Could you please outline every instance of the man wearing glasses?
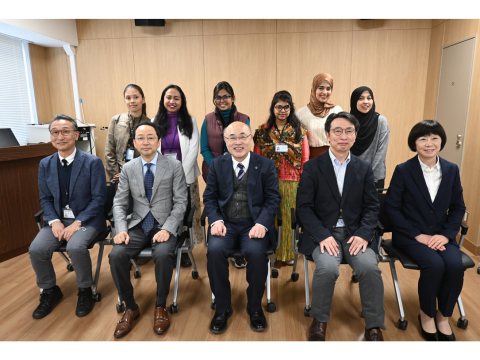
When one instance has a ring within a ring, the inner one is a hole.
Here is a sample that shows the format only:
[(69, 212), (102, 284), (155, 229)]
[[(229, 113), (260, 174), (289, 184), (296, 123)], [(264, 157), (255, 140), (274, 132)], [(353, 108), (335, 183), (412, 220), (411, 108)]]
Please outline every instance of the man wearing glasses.
[(209, 170), (204, 197), (205, 210), (210, 226), (207, 256), (207, 268), (211, 289), (215, 297), (216, 311), (210, 325), (210, 331), (216, 335), (226, 331), (228, 318), (232, 315), (231, 293), (227, 259), (235, 251), (240, 250), (247, 260), (246, 275), (248, 284), (247, 293), (247, 311), (250, 316), (250, 326), (255, 331), (265, 331), (267, 324), (261, 305), (267, 274), (268, 261), (266, 253), (269, 248), (275, 248), (277, 239), (274, 224), (274, 220), (280, 201), (277, 173), (273, 161), (251, 152), (253, 144), (250, 126), (242, 122), (236, 121), (225, 128), (224, 133), (228, 153), (214, 159)]
[[(147, 247), (152, 247), (152, 256), (155, 266), (155, 277), (157, 282), (156, 301), (154, 312), (153, 331), (158, 335), (165, 334), (170, 326), (170, 321), (166, 306), (174, 264), (174, 255), (177, 239), (177, 235), (183, 224), (184, 214), (187, 207), (187, 186), (181, 162), (171, 157), (164, 156), (157, 151), (159, 146), (159, 130), (152, 122), (141, 122), (134, 129), (134, 138), (133, 143), (140, 156), (126, 163), (122, 168), (119, 183), (112, 207), (115, 229), (114, 246), (109, 256), (111, 272), (120, 297), (125, 306), (125, 311), (121, 319), (117, 324), (114, 333), (114, 338), (121, 338), (129, 333), (140, 314), (139, 306), (135, 301), (130, 276), (130, 260)], [(128, 215), (129, 203), (133, 199), (133, 213)]]
[(347, 111), (329, 115), (325, 123), (325, 132), (330, 145), (328, 152), (306, 163), (301, 178), (297, 194), (297, 218), (303, 230), (299, 245), (299, 252), (312, 256), (316, 267), (312, 282), (312, 301), (311, 314), (313, 320), (308, 332), (308, 340), (313, 341), (325, 341), (327, 325), (329, 318), (335, 283), (339, 275), (339, 266), (343, 258), (352, 268), (359, 281), (360, 295), (365, 321), (365, 341), (383, 341), (383, 336), (381, 330), (384, 326), (384, 291), (376, 253), (373, 248), (375, 232), (379, 210), (379, 203), (374, 183), (373, 173), (369, 164), (351, 154), (350, 149), (354, 143), (359, 126), (358, 120)]
[(57, 152), (41, 160), (39, 165), (38, 182), (40, 199), (45, 225), (39, 232), (29, 247), (31, 262), (36, 275), (37, 285), (41, 289), (40, 303), (31, 316), (35, 319), (40, 319), (48, 315), (64, 296), (56, 283), (55, 272), (51, 261), (53, 252), (66, 242), (66, 250), (70, 257), (75, 270), (78, 287), (78, 299), (75, 314), (80, 317), (86, 316), (93, 308), (95, 302), (92, 296), (92, 266), (88, 246), (98, 233), (105, 230), (104, 206), (106, 197), (106, 181), (104, 168), (100, 159), (75, 148), (75, 144), (79, 137), (79, 133), (76, 121), (67, 115), (57, 115), (49, 125), (52, 146), (56, 148)]

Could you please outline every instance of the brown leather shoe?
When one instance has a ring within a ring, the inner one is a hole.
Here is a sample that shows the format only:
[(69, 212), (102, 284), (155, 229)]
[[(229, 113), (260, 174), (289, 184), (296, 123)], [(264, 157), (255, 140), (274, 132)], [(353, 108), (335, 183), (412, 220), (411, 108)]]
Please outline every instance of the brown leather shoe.
[(365, 341), (384, 341), (382, 332), (380, 328), (373, 328), (371, 329), (366, 329), (365, 332)]
[(325, 341), (326, 335), (327, 323), (325, 322), (320, 322), (316, 319), (314, 318), (308, 332), (308, 340), (311, 341)]
[(140, 316), (140, 312), (138, 307), (136, 310), (128, 309), (126, 309), (122, 317), (118, 323), (117, 324), (114, 333), (114, 337), (118, 339), (128, 334), (133, 327), (133, 324), (136, 319)]
[(155, 308), (154, 317), (154, 322), (153, 329), (156, 334), (159, 335), (165, 334), (170, 325), (170, 322), (168, 313), (165, 307), (157, 307)]

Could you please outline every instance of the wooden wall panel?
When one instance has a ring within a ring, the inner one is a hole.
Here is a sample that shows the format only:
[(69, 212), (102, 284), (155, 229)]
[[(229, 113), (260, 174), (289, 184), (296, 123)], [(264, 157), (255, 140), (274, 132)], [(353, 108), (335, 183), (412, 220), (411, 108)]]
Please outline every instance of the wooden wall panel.
[(316, 20), (277, 20), (277, 32), (282, 33), (286, 32), (291, 33), (301, 32), (306, 33), (318, 32), (333, 31), (351, 31), (352, 29), (354, 20), (324, 20), (320, 21)]
[(276, 33), (276, 20), (203, 20), (203, 34), (207, 36), (212, 35), (256, 34)]
[(132, 37), (152, 37), (175, 36), (183, 36), (202, 35), (203, 27), (202, 20), (166, 20), (166, 23), (164, 27), (138, 26), (134, 26), (134, 20), (130, 20), (132, 29)]
[(73, 117), (75, 117), (75, 110), (73, 96), (72, 84), (69, 60), (63, 48), (49, 48), (46, 50), (47, 60), (47, 67), (50, 101), (50, 108), (52, 112), (48, 118), (48, 121), (52, 119), (55, 114), (63, 113)]
[(79, 40), (96, 39), (107, 39), (130, 38), (132, 35), (132, 20), (124, 19), (123, 20), (119, 19), (114, 20), (112, 19), (100, 19), (96, 20), (77, 20), (77, 32)]
[(461, 20), (448, 20), (446, 23), (446, 28), (443, 46), (444, 47), (448, 46), (473, 37), (477, 35), (478, 33), (479, 20), (475, 19), (465, 19)]
[[(313, 77), (320, 72), (327, 72), (333, 76), (334, 84), (331, 100), (344, 108), (348, 106), (347, 95), (350, 91), (352, 32), (322, 32), (320, 33), (285, 33), (277, 35), (277, 90), (285, 89), (291, 92), (297, 109), (303, 106), (309, 102), (311, 88)], [(325, 44), (337, 44), (334, 46), (325, 46)]]
[(46, 56), (47, 48), (39, 46), (30, 43), (30, 56), (35, 93), (37, 112), (39, 123), (46, 123), (52, 118), (52, 111), (50, 101), (50, 89), (48, 79), (47, 63)]
[(395, 30), (379, 31), (355, 31), (353, 37), (352, 72), (351, 89), (365, 84), (370, 86), (374, 92), (378, 112), (385, 115), (389, 121), (390, 131), (389, 149), (387, 155), (387, 185), (396, 164), (403, 162), (412, 156), (406, 143), (407, 136), (413, 124), (423, 119), (423, 109), (427, 72), (430, 29), (400, 31)]
[[(126, 111), (126, 106), (123, 97), (123, 90), (128, 83), (137, 83), (138, 79), (135, 76), (135, 68), (132, 39), (103, 39), (101, 40), (81, 40), (77, 52), (77, 68), (80, 96), (84, 101), (84, 110), (85, 120), (96, 125), (95, 131), (97, 156), (104, 159), (104, 151), (108, 125), (113, 115)], [(151, 115), (148, 106), (147, 108), (148, 115)]]
[(438, 94), (438, 89), (440, 77), (441, 60), (442, 52), (442, 46), (445, 29), (445, 24), (441, 22), (441, 24), (433, 28), (431, 33), (429, 57), (427, 72), (427, 85), (425, 91), (425, 96), (424, 119), (434, 119), (436, 112), (436, 106)]
[(421, 29), (430, 29), (432, 26), (432, 20), (401, 20), (381, 19), (376, 20), (354, 20), (353, 23), (354, 27), (354, 31), (357, 30), (398, 30)]

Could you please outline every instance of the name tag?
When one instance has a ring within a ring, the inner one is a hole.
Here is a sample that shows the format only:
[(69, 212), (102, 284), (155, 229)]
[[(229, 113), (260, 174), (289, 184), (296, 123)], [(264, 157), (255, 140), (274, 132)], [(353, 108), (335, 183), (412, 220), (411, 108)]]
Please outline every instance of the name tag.
[(175, 152), (167, 152), (163, 155), (166, 156), (168, 158), (178, 159), (177, 158), (177, 153)]
[(134, 150), (133, 148), (129, 148), (126, 150), (125, 161), (129, 161), (133, 159), (134, 157)]
[(63, 211), (63, 218), (66, 219), (75, 219), (74, 213), (73, 213), (72, 209), (70, 209), (68, 205), (66, 207), (62, 209)]
[(283, 153), (288, 152), (288, 145), (286, 144), (277, 144), (275, 147), (275, 151), (279, 153)]

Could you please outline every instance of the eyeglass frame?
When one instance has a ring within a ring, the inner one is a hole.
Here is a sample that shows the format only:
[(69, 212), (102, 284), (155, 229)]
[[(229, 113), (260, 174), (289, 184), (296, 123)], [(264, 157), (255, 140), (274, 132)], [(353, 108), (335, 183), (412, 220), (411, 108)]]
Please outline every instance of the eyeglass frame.
[(139, 138), (135, 137), (134, 140), (140, 142), (140, 143), (144, 143), (146, 141), (148, 143), (152, 143), (156, 141), (157, 139), (158, 141), (158, 137), (141, 137)]
[(218, 95), (214, 97), (214, 102), (218, 103), (222, 101), (228, 101), (226, 100), (230, 99), (234, 97), (231, 95), (226, 95), (220, 96)]
[(78, 132), (78, 130), (72, 129), (62, 129), (58, 130), (55, 129), (51, 130), (49, 132), (52, 137), (56, 138), (61, 134), (64, 136), (69, 136), (73, 133)]
[(354, 127), (350, 127), (346, 128), (337, 127), (329, 130), (331, 131), (328, 132), (332, 133), (337, 136), (340, 136), (345, 133), (345, 135), (350, 136), (354, 136), (352, 135), (356, 134), (356, 130)]
[(251, 133), (247, 135), (234, 136), (232, 137), (225, 137), (224, 135), (224, 139), (227, 141), (238, 141), (238, 140), (242, 141), (242, 142), (247, 140), (252, 135)]
[(282, 111), (285, 112), (289, 112), (291, 110), (291, 106), (289, 105), (282, 106), (280, 105), (276, 105), (275, 104), (274, 109), (280, 112)]

